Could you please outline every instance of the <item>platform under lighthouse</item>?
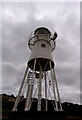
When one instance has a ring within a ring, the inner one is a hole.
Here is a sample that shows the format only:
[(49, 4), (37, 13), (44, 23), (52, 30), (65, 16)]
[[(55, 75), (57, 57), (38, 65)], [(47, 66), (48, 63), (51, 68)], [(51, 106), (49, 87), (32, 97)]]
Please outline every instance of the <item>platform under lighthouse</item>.
[[(50, 31), (47, 28), (43, 27), (39, 27), (31, 34), (29, 38), (28, 45), (31, 51), (31, 54), (29, 60), (28, 60), (26, 69), (23, 80), (20, 87), (14, 107), (12, 111), (17, 111), (17, 107), (21, 97), (22, 91), (24, 88), (25, 81), (27, 85), (26, 96), (25, 108), (23, 109), (26, 111), (30, 110), (33, 100), (33, 99), (37, 93), (37, 100), (38, 98), (37, 107), (37, 111), (41, 111), (42, 110), (41, 105), (42, 107), (42, 94), (44, 91), (44, 96), (45, 102), (44, 107), (45, 111), (48, 111), (48, 98), (51, 98), (51, 100), (53, 95), (53, 107), (55, 111), (62, 111), (62, 108), (58, 86), (55, 73), (55, 64), (52, 56), (52, 52), (55, 48), (56, 41), (54, 40), (57, 38), (57, 34), (56, 31), (52, 37), (52, 35)], [(44, 89), (43, 87), (44, 85)]]

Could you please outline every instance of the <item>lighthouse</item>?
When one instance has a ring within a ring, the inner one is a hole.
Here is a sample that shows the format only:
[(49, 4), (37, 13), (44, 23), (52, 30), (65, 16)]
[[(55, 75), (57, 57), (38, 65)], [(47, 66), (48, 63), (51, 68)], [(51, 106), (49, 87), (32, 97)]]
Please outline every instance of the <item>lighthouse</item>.
[(52, 52), (55, 50), (56, 46), (56, 40), (57, 36), (58, 36), (56, 32), (52, 35), (52, 34), (47, 28), (43, 27), (40, 27), (36, 29), (31, 34), (28, 41), (28, 46), (31, 51), (31, 54), (28, 61), (27, 60), (27, 64), (23, 79), (19, 89), (17, 97), (12, 111), (17, 111), (17, 107), (20, 101), (21, 95), (24, 88), (24, 85), (27, 84), (26, 97), (25, 106), (24, 110), (26, 111), (30, 110), (33, 100), (33, 99), (37, 92), (37, 111), (42, 111), (42, 107), (41, 109), (42, 103), (42, 94), (44, 91), (45, 107), (45, 111), (48, 111), (48, 100), (49, 98), (53, 99), (53, 107), (55, 111), (62, 111), (62, 108), (60, 96), (55, 71), (56, 68), (55, 63), (52, 56)]

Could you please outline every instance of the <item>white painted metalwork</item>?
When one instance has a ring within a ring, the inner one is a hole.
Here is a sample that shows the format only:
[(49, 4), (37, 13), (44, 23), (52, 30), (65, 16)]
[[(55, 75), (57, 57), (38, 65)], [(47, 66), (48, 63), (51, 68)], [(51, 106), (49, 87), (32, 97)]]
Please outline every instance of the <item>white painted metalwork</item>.
[(18, 95), (15, 102), (14, 107), (12, 111), (17, 111), (17, 107), (20, 100), (20, 98), (22, 90), (25, 80), (28, 70), (28, 66), (27, 66), (24, 76), (22, 83), (19, 90)]
[(53, 73), (51, 65), (51, 60), (50, 62), (51, 74), (52, 81), (53, 89), (54, 96), (55, 104), (56, 107), (55, 108), (56, 111), (58, 111), (58, 107), (57, 102), (56, 94), (54, 82)]
[(45, 79), (45, 108), (46, 112), (48, 110), (48, 106), (47, 93), (47, 81), (46, 76), (46, 72), (44, 73)]
[(31, 101), (33, 89), (33, 79), (35, 68), (36, 64), (36, 60), (35, 58), (34, 65), (32, 75), (31, 83), (28, 85), (27, 95), (26, 98), (25, 111), (28, 111), (29, 110), (31, 105)]
[[(21, 101), (20, 98), (20, 97), (22, 93), (22, 89), (24, 89), (24, 84), (27, 84), (26, 99), (25, 106), (24, 110), (27, 111), (31, 109), (32, 103), (36, 94), (36, 92), (38, 93), (37, 98), (37, 111), (41, 111), (42, 109), (42, 104), (44, 104), (44, 110), (47, 111), (49, 110), (48, 101), (48, 96), (49, 94), (52, 101), (53, 107), (55, 111), (62, 111), (62, 107), (60, 97), (59, 91), (54, 68), (55, 64), (52, 56), (52, 52), (55, 48), (55, 44), (56, 44), (55, 40), (57, 37), (57, 33), (55, 32), (53, 37), (51, 33), (47, 28), (41, 27), (39, 28), (37, 28), (31, 35), (28, 42), (28, 45), (31, 50), (31, 54), (30, 58), (27, 63), (27, 66), (22, 83), (19, 90), (15, 103), (15, 104), (12, 111), (17, 111), (17, 107), (19, 102)], [(42, 86), (44, 83), (44, 92), (45, 102), (46, 103), (42, 102), (42, 94), (43, 90)], [(50, 73), (48, 76), (48, 72), (50, 71)], [(49, 80), (49, 76), (51, 77)], [(27, 79), (26, 81), (25, 83), (25, 79)], [(36, 83), (35, 85), (35, 81), (37, 81)], [(59, 105), (58, 107), (58, 103), (59, 101)]]
[(41, 111), (41, 101), (42, 97), (41, 93), (42, 81), (42, 69), (40, 65), (40, 74), (39, 79), (38, 92), (38, 103), (37, 110), (40, 111)]
[(60, 96), (57, 83), (55, 72), (55, 70), (53, 69), (54, 81), (56, 85), (57, 92), (59, 104), (60, 106), (59, 110), (62, 111), (64, 110), (62, 108)]

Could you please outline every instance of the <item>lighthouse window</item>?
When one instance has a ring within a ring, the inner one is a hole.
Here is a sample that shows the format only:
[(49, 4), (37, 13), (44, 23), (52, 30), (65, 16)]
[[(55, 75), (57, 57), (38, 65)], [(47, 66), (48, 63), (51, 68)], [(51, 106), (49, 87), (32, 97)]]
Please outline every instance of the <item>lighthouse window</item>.
[(47, 36), (48, 32), (46, 30), (42, 29), (40, 31), (39, 29), (37, 33), (40, 34), (46, 34)]
[(46, 45), (45, 44), (41, 44), (42, 47), (46, 47)]

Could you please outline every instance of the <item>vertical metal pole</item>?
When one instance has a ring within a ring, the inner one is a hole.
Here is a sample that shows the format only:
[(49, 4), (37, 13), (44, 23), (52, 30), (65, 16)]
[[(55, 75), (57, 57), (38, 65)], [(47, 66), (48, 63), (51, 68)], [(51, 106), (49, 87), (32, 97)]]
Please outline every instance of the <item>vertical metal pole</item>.
[(22, 90), (25, 80), (28, 70), (28, 66), (27, 66), (24, 76), (23, 80), (20, 87), (16, 100), (12, 111), (17, 111), (17, 107), (20, 100), (20, 97)]
[(29, 92), (30, 88), (30, 84), (28, 84), (28, 86), (26, 96), (26, 100), (25, 107), (25, 111), (29, 110), (29, 106), (30, 104), (28, 98), (29, 100), (28, 96), (30, 96)]
[(53, 77), (53, 73), (51, 64), (51, 60), (50, 62), (50, 66), (51, 72), (52, 81), (53, 87), (54, 98), (56, 107), (55, 110), (58, 111), (58, 108), (56, 96), (55, 87)]
[(28, 85), (27, 95), (26, 98), (25, 111), (28, 111), (30, 108), (31, 104), (31, 100), (33, 89), (33, 80), (34, 72), (36, 64), (36, 60), (35, 58), (34, 65), (32, 75), (32, 77), (30, 85)]
[(47, 83), (46, 76), (46, 72), (44, 73), (45, 77), (45, 106), (46, 110), (45, 108), (46, 112), (48, 109), (48, 105), (47, 101), (48, 103), (47, 98)]
[(38, 106), (37, 110), (40, 111), (41, 111), (41, 89), (42, 77), (42, 69), (40, 65), (40, 71), (39, 82), (38, 95)]
[(56, 79), (55, 70), (53, 68), (53, 72), (56, 85), (57, 92), (59, 103), (60, 107), (60, 111), (63, 111), (62, 108), (60, 96), (58, 88), (57, 80)]

